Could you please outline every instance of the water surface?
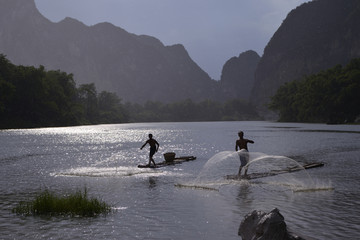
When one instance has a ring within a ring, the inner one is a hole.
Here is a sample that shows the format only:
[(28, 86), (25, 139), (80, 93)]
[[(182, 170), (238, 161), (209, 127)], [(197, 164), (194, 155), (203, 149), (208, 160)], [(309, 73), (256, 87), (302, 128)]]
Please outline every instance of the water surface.
[[(237, 234), (240, 223), (244, 216), (254, 210), (269, 211), (276, 207), (280, 209), (290, 230), (309, 239), (357, 239), (360, 228), (359, 162), (360, 150), (360, 126), (351, 125), (296, 124), (264, 122), (207, 122), (203, 123), (153, 123), (108, 125), (0, 131), (0, 239), (241, 239)], [(108, 215), (94, 218), (46, 217), (21, 217), (10, 212), (19, 201), (31, 199), (45, 188), (60, 194), (66, 194), (87, 187), (90, 195), (101, 199), (113, 206), (114, 212)], [(324, 162), (326, 166), (292, 174), (254, 180), (229, 181), (224, 177), (238, 172), (238, 162), (227, 155), (235, 150), (235, 141), (239, 130), (244, 131), (245, 137), (256, 141), (248, 146), (252, 156), (273, 156), (273, 160), (262, 160), (250, 165), (249, 172), (269, 170), (276, 164), (278, 157), (286, 157), (301, 164), (312, 162)], [(139, 150), (149, 132), (160, 144), (160, 151), (155, 156), (155, 162), (163, 161), (162, 154), (169, 151), (182, 155), (195, 155), (197, 160), (170, 167), (155, 169), (138, 169), (136, 165), (147, 163), (148, 149)], [(208, 186), (214, 190), (177, 187), (178, 184)]]

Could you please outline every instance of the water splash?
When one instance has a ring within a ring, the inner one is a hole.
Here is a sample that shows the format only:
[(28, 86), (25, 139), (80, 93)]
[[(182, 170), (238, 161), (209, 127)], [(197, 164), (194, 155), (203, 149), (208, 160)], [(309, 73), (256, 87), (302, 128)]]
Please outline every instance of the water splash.
[(311, 184), (300, 186), (296, 186), (291, 189), (294, 193), (309, 192), (328, 191), (332, 191), (335, 189), (332, 185), (331, 181), (330, 180), (327, 182), (322, 182), (318, 180), (313, 180)]
[(230, 183), (231, 181), (225, 179), (224, 176), (234, 171), (234, 166), (236, 166), (236, 173), (239, 167), (240, 161), (238, 156), (236, 152), (232, 151), (224, 151), (218, 153), (209, 159), (200, 172), (197, 177), (193, 180), (188, 181), (176, 184), (176, 187), (197, 189), (206, 190), (214, 190), (218, 191), (221, 186)]
[[(212, 190), (214, 189), (219, 190), (220, 187), (224, 185), (234, 185), (253, 184), (252, 179), (262, 179), (254, 184), (265, 184), (277, 186), (281, 189), (290, 190), (294, 192), (304, 192), (329, 190), (333, 189), (330, 183), (319, 183), (318, 180), (314, 181), (310, 174), (303, 166), (303, 165), (293, 159), (284, 156), (268, 155), (263, 153), (253, 152), (243, 152), (225, 151), (217, 154), (208, 160), (199, 174), (195, 179), (189, 182), (177, 184), (178, 187), (187, 187), (197, 189)], [(240, 176), (238, 175), (240, 164), (240, 156), (246, 156), (249, 160), (247, 165), (243, 168), (248, 168), (248, 175), (245, 177), (244, 175)]]

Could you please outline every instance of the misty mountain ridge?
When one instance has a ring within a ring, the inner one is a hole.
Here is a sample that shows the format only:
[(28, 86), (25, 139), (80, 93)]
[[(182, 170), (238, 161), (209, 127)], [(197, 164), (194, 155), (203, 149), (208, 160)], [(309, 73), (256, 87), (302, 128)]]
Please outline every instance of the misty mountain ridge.
[(179, 44), (170, 46), (165, 46), (156, 38), (149, 36), (132, 34), (110, 23), (101, 23), (91, 26), (87, 26), (79, 21), (71, 18), (66, 18), (57, 23), (53, 23), (41, 15), (37, 9), (34, 0), (0, 0), (0, 52), (6, 55), (8, 59), (15, 64), (26, 65), (42, 65), (49, 69), (58, 69), (73, 74), (78, 84), (95, 83), (98, 89), (115, 92), (126, 101), (139, 102), (144, 102), (148, 100), (168, 102), (190, 98), (196, 101), (206, 99), (217, 99), (216, 91), (218, 84), (192, 60), (183, 46)]
[(233, 57), (228, 60), (224, 65), (222, 70), (220, 84), (223, 95), (229, 98), (240, 98), (245, 100), (249, 100), (250, 98), (251, 91), (254, 85), (254, 73), (258, 64), (260, 57), (255, 51), (250, 50), (240, 54), (238, 57)]
[(183, 45), (164, 46), (157, 38), (151, 36), (130, 34), (125, 30), (110, 23), (101, 23), (91, 26), (87, 26), (76, 19), (66, 18), (59, 22), (53, 23), (40, 14), (35, 5), (34, 0), (0, 0), (0, 52), (6, 55), (14, 64), (44, 66), (48, 69), (58, 69), (74, 74), (74, 78), (78, 84), (95, 83), (98, 90), (104, 90), (117, 93), (123, 100), (142, 103), (148, 100), (166, 102), (172, 102), (187, 99), (198, 101), (209, 99), (222, 101), (234, 98), (250, 99), (253, 104), (263, 109), (280, 86), (286, 82), (293, 81), (314, 73), (331, 68), (337, 64), (345, 65), (353, 58), (360, 57), (360, 2), (356, 0), (317, 0), (303, 4), (291, 11), (268, 43), (261, 58), (253, 51), (248, 51), (230, 59), (224, 65), (220, 81), (212, 80), (190, 57)]

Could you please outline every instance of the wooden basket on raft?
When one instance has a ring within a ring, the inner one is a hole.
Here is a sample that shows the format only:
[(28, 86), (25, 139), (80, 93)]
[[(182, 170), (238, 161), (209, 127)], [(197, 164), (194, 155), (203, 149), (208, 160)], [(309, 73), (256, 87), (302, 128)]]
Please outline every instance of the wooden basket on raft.
[(173, 162), (175, 158), (175, 155), (177, 155), (173, 152), (168, 152), (163, 154), (166, 162)]

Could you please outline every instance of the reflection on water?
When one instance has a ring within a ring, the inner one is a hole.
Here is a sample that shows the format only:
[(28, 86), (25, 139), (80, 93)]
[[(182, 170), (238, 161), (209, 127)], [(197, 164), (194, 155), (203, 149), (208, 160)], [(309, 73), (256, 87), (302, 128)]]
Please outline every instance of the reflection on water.
[[(296, 233), (316, 239), (356, 239), (360, 229), (359, 188), (359, 126), (310, 124), (293, 124), (262, 122), (211, 122), (205, 123), (158, 123), (109, 125), (0, 131), (0, 225), (1, 239), (120, 239), (164, 239), (239, 239), (237, 232), (242, 218), (253, 210), (269, 211), (275, 207), (279, 208), (291, 230)], [(114, 212), (107, 216), (93, 219), (61, 217), (23, 217), (12, 214), (11, 210), (19, 201), (31, 199), (45, 188), (64, 194), (88, 187), (90, 196), (98, 197), (112, 205)], [(256, 142), (250, 146), (249, 175), (275, 171), (313, 162), (325, 162), (323, 167), (253, 179), (231, 179), (226, 176), (237, 174), (240, 163), (238, 154), (233, 151), (238, 130), (243, 130), (248, 137)], [(162, 153), (173, 151), (180, 155), (194, 155), (198, 160), (159, 169), (142, 169), (135, 167), (148, 161), (148, 151), (139, 151), (149, 132), (160, 142), (160, 152), (155, 155), (155, 162), (163, 161)]]
[(184, 174), (171, 171), (160, 170), (156, 170), (149, 168), (127, 167), (118, 166), (120, 167), (84, 167), (74, 168), (59, 172), (51, 173), (50, 176), (67, 177), (119, 177), (119, 178), (123, 177), (140, 176), (146, 178), (153, 176), (167, 176), (172, 177), (181, 176)]

